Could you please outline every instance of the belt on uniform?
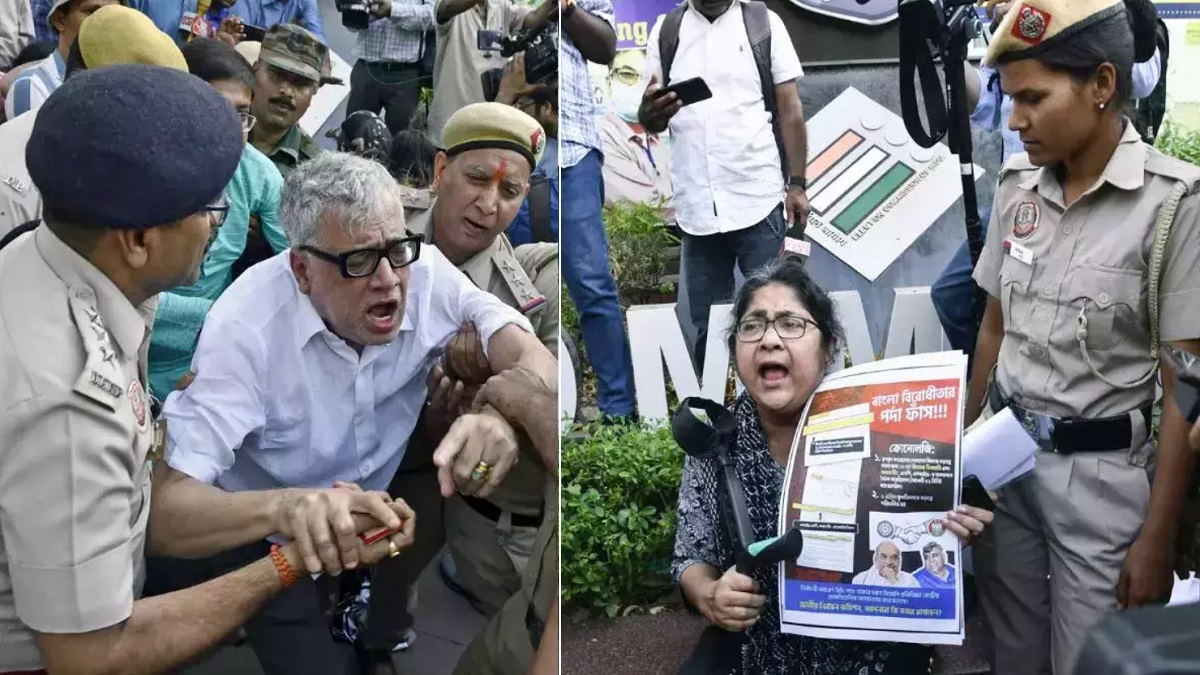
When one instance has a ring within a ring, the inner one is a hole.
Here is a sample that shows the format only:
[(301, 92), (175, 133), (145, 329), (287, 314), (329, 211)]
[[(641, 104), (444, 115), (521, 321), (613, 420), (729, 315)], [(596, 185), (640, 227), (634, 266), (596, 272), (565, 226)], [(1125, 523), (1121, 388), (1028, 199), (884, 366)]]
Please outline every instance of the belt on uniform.
[[(1009, 408), (1038, 444), (1041, 450), (1066, 455), (1081, 452), (1103, 452), (1127, 449), (1146, 438), (1134, 438), (1132, 412), (1110, 417), (1091, 419), (1067, 418), (1057, 418), (1024, 409), (1003, 394), (997, 384), (991, 383), (988, 394), (990, 407), (997, 412), (1005, 407)], [(1151, 419), (1152, 403), (1148, 403), (1135, 410), (1142, 414), (1147, 435)]]
[[(494, 504), (483, 499), (465, 495), (460, 495), (465, 503), (482, 516), (494, 522), (499, 522), (503, 510)], [(534, 516), (512, 513), (512, 525), (517, 527), (536, 528), (540, 526), (543, 518), (542, 512)]]

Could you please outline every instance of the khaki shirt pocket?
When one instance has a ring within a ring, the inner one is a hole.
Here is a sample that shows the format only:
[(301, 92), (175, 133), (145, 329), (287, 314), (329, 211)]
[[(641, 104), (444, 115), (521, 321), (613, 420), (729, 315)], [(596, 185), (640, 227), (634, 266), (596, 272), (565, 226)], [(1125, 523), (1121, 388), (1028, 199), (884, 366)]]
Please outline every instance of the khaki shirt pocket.
[(1006, 255), (1003, 260), (999, 274), (1001, 306), (1006, 330), (1020, 331), (1026, 323), (1030, 308), (1030, 286), (1033, 274), (1033, 266)]
[(1146, 330), (1140, 311), (1142, 273), (1134, 270), (1089, 266), (1081, 266), (1070, 274), (1068, 301), (1071, 311), (1072, 331), (1077, 325), (1081, 311), (1087, 320), (1087, 337), (1086, 344), (1089, 351), (1107, 351), (1124, 339), (1136, 338)]

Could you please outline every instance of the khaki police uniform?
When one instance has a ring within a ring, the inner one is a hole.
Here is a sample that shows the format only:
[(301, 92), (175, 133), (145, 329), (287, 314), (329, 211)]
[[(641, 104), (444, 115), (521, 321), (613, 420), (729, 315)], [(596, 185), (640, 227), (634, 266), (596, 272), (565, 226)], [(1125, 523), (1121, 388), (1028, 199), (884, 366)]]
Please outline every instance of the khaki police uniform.
[[(1163, 343), (1200, 337), (1200, 168), (1164, 156), (1142, 142), (1132, 123), (1127, 121), (1123, 137), (1097, 185), (1067, 206), (1054, 167), (1037, 168), (1022, 154), (1013, 157), (1001, 174), (986, 245), (973, 276), (978, 284), (1002, 303), (1004, 336), (984, 418), (1006, 406), (1013, 409), (1042, 446), (1033, 475), (1001, 489), (995, 523), (975, 548), (981, 601), (995, 638), (995, 672), (1020, 674), (1071, 673), (1088, 631), (1107, 613), (1117, 610), (1115, 593), (1121, 566), (1147, 515), (1155, 455), (1148, 433), (1156, 379), (1145, 375), (1157, 364), (1151, 353), (1150, 262), (1160, 207), (1177, 184), (1186, 185), (1163, 255), (1158, 300), (1159, 341)], [(1079, 343), (1081, 317), (1086, 321), (1086, 359)]]
[[(454, 495), (444, 506), (447, 541), (454, 557), (459, 582), (479, 599), (483, 610), (490, 614), (498, 611), (519, 588), (519, 575), (528, 560), (536, 535), (536, 523), (542, 514), (543, 506), (539, 487), (545, 479), (545, 472), (537, 463), (523, 459), (514, 467), (496, 492), (486, 501)], [(534, 244), (513, 248), (505, 235), (501, 233), (492, 244), (459, 267), (475, 284), (525, 314), (531, 321), (540, 340), (557, 356), (559, 315), (558, 295), (560, 290), (557, 246), (550, 244)], [(426, 242), (436, 245), (432, 217), (436, 200), (430, 198), (426, 210), (406, 208), (406, 221), (410, 230), (426, 235)]]
[(558, 546), (559, 532), (558, 481), (548, 480), (544, 488), (545, 517), (538, 531), (529, 562), (522, 571), (520, 590), (508, 600), (479, 636), (467, 647), (453, 675), (527, 675), (531, 667), (542, 637), (551, 607), (558, 594), (558, 575), (559, 563)]
[(127, 619), (144, 580), (143, 556), (150, 495), (150, 454), (154, 434), (146, 388), (147, 350), (157, 299), (135, 308), (112, 281), (43, 226), (16, 239), (0, 253), (0, 283), (6, 288), (25, 288), (28, 292), (0, 294), (0, 410), (0, 534), (0, 672), (35, 670), (43, 666), (32, 632), (83, 633), (109, 627)]

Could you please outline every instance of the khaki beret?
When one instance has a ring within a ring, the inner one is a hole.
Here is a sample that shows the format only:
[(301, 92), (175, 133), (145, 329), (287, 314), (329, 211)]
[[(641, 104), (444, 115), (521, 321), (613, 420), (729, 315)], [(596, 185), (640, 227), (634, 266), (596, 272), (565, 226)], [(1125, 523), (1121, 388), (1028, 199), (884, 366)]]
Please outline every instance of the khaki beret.
[(513, 107), (493, 102), (473, 104), (463, 107), (452, 115), (443, 128), (442, 140), (446, 154), (451, 156), (467, 150), (485, 148), (509, 149), (518, 152), (528, 160), (532, 168), (536, 168), (542, 157), (546, 143), (545, 132), (537, 121), (527, 114)]
[(1125, 8), (1123, 0), (1020, 0), (1010, 8), (993, 34), (984, 62), (988, 66), (1034, 56), (1058, 44), (1092, 25), (1123, 12)]
[(164, 67), (185, 72), (189, 69), (180, 49), (171, 38), (157, 28), (145, 14), (121, 5), (108, 5), (98, 9), (83, 21), (79, 29), (78, 42), (80, 55), (88, 69), (118, 64), (140, 64)]

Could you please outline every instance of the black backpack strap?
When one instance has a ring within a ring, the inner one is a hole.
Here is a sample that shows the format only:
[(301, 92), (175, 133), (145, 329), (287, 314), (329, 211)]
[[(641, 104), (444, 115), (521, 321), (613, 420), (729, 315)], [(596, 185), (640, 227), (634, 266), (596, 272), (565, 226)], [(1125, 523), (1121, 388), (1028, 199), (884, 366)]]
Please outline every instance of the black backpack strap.
[[(902, 117), (907, 131), (917, 144), (925, 148), (931, 147), (946, 134), (949, 127), (949, 117), (940, 79), (927, 38), (937, 35), (941, 28), (941, 17), (933, 4), (925, 2), (906, 2), (899, 5), (900, 42), (899, 46), (900, 98)], [(924, 101), (925, 115), (928, 121), (928, 131), (923, 125), (916, 95), (916, 79), (919, 74)]]
[(686, 2), (671, 11), (664, 17), (659, 34), (659, 51), (662, 74), (662, 88), (669, 86), (671, 66), (678, 48), (680, 28), (688, 6)]
[(781, 167), (785, 184), (790, 177), (789, 165), (778, 114), (778, 105), (772, 71), (772, 35), (769, 10), (766, 4), (759, 0), (753, 0), (742, 5), (743, 18), (752, 54), (754, 58), (760, 80), (765, 109), (770, 114), (773, 132), (780, 157)]
[(41, 223), (40, 219), (36, 219), (20, 225), (10, 231), (0, 239), (0, 251), (22, 234), (35, 230)]
[(554, 239), (550, 221), (552, 183), (543, 176), (534, 176), (531, 180), (529, 196), (529, 215), (533, 241), (541, 243), (553, 243)]

